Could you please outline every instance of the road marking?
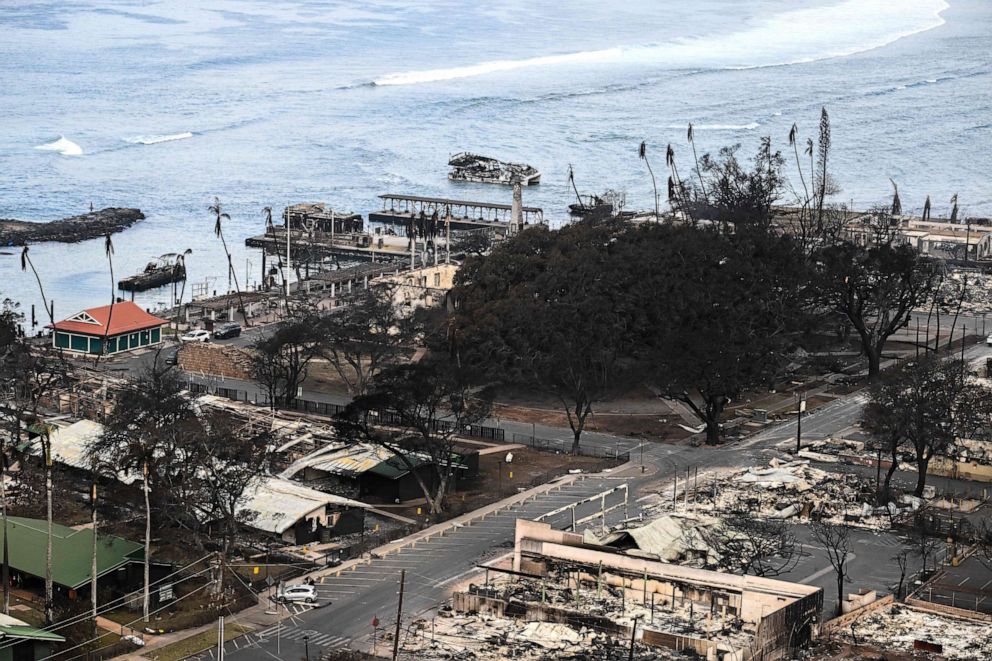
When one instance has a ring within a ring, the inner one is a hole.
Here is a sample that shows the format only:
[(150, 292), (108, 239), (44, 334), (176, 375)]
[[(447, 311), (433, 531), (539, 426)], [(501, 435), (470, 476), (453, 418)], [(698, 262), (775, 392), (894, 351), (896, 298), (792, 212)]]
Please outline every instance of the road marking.
[[(798, 581), (800, 584), (808, 584), (820, 577), (834, 570), (833, 565), (829, 565)], [(848, 563), (856, 558), (855, 554), (849, 552), (847, 555), (847, 561)]]
[(966, 576), (965, 578), (961, 580), (958, 584), (958, 586), (962, 586), (971, 578), (970, 576)]

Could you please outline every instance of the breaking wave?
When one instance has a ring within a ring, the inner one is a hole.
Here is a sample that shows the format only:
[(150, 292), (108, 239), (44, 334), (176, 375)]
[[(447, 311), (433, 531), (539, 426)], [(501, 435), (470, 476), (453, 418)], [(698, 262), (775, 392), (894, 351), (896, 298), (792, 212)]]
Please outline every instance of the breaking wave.
[[(756, 122), (752, 122), (747, 124), (693, 124), (693, 130), (700, 130), (727, 131), (736, 130), (753, 130), (759, 128), (760, 124)], [(666, 128), (673, 129), (685, 129), (688, 124), (670, 125)]]
[(896, 3), (889, 0), (846, 0), (837, 5), (787, 11), (750, 28), (735, 33), (680, 40), (671, 43), (622, 47), (511, 60), (497, 60), (464, 66), (389, 74), (372, 81), (377, 86), (406, 85), (443, 81), (525, 69), (564, 65), (631, 63), (672, 68), (703, 67), (721, 69), (741, 69), (802, 63), (835, 57), (847, 56), (885, 46), (899, 39), (938, 27), (944, 23), (941, 13), (949, 7), (945, 0), (910, 0)]
[(192, 132), (185, 132), (176, 134), (160, 135), (137, 136), (129, 138), (124, 138), (125, 142), (136, 144), (149, 145), (172, 141), (185, 139), (194, 137)]
[(76, 143), (61, 136), (58, 139), (52, 142), (36, 146), (35, 149), (49, 151), (55, 151), (65, 156), (78, 156), (83, 154), (82, 148)]

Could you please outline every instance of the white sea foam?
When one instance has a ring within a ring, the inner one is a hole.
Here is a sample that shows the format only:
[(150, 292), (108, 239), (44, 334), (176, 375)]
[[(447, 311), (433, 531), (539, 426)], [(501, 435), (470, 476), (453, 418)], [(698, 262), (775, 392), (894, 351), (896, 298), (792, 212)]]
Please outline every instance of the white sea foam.
[[(760, 124), (756, 122), (752, 122), (747, 124), (693, 124), (693, 130), (727, 131), (742, 130), (753, 130), (759, 128)], [(670, 125), (666, 128), (675, 129), (685, 128), (686, 125)]]
[(58, 140), (34, 147), (37, 150), (55, 151), (65, 156), (78, 156), (83, 154), (82, 148), (77, 144), (67, 139), (62, 135)]
[(945, 22), (940, 13), (949, 7), (945, 0), (906, 0), (902, 2), (887, 0), (846, 0), (836, 5), (787, 11), (752, 27), (735, 33), (679, 40), (664, 44), (617, 47), (600, 50), (551, 55), (514, 60), (496, 60), (472, 65), (389, 74), (374, 80), (376, 86), (405, 85), (443, 81), (525, 69), (562, 65), (633, 63), (670, 68), (696, 67), (738, 69), (794, 64), (850, 55), (884, 46), (901, 38), (938, 27)]
[(127, 143), (149, 145), (178, 140), (193, 138), (193, 132), (183, 132), (183, 133), (160, 135), (142, 135), (124, 139)]

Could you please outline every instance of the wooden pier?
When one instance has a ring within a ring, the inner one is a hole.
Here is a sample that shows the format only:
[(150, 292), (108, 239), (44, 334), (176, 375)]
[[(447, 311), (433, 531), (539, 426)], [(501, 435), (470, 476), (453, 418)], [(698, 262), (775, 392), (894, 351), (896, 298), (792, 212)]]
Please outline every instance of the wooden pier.
[[(485, 228), (508, 230), (511, 221), (512, 205), (409, 195), (385, 194), (378, 196), (384, 201), (382, 210), (369, 213), (368, 218), (369, 222), (405, 226), (422, 212), (427, 218), (437, 212), (439, 225), (443, 228), (450, 218), (450, 226), (452, 230), (471, 230)], [(523, 225), (544, 224), (543, 209), (523, 206), (521, 209)]]
[[(291, 240), (291, 258), (296, 259), (303, 255), (317, 260), (333, 256), (345, 259), (377, 262), (382, 261), (390, 261), (407, 256), (409, 252), (406, 239), (399, 240), (394, 236), (359, 233), (337, 234), (292, 230)], [(246, 238), (245, 243), (246, 247), (261, 248), (271, 255), (286, 254), (286, 231), (283, 226), (268, 230), (265, 234)]]

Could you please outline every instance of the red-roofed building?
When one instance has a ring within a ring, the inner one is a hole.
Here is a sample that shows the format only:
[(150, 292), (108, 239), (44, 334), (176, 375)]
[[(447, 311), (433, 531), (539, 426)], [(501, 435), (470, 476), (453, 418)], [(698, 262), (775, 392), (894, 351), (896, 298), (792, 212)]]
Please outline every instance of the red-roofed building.
[[(111, 354), (143, 347), (158, 345), (162, 342), (162, 327), (169, 322), (150, 314), (132, 302), (124, 301), (115, 304), (84, 310), (64, 320), (55, 323), (52, 335), (54, 347), (78, 353), (99, 354)], [(103, 336), (107, 334), (107, 344), (106, 351), (102, 351)], [(107, 329), (108, 318), (110, 324), (109, 333)]]

